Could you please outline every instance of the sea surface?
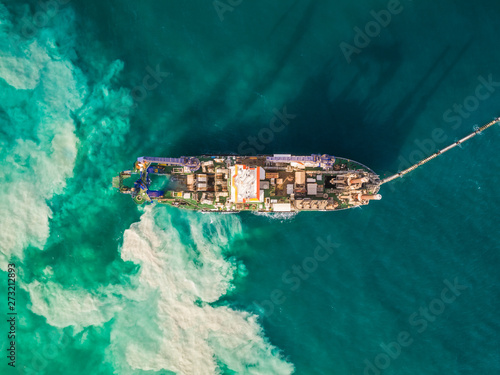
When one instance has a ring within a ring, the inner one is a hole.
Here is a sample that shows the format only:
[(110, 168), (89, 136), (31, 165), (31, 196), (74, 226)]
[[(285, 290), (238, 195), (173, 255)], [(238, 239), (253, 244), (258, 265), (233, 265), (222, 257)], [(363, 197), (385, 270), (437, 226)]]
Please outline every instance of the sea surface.
[[(119, 171), (130, 168), (138, 156), (176, 156), (209, 153), (327, 153), (357, 160), (386, 177), (500, 116), (500, 3), (495, 0), (390, 0), (272, 0), (143, 0), (0, 0), (0, 374), (73, 375), (144, 374), (451, 375), (500, 374), (500, 247), (499, 242), (500, 126), (495, 126), (412, 173), (380, 188), (383, 199), (362, 208), (333, 213), (303, 213), (296, 215), (204, 215), (156, 205), (139, 206), (112, 189), (111, 180)], [(15, 296), (8, 295), (8, 277), (15, 272)], [(8, 297), (15, 298), (15, 309), (9, 310)]]

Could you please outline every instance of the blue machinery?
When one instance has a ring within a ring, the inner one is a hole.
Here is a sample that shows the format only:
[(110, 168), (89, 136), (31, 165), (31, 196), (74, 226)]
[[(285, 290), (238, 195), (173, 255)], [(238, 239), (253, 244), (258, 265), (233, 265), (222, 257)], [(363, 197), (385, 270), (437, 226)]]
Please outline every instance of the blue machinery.
[[(136, 160), (139, 164), (148, 163), (152, 163), (170, 165), (175, 165), (189, 168), (189, 170), (193, 173), (199, 169), (201, 164), (198, 158), (192, 157), (169, 158), (153, 157), (140, 157)], [(161, 191), (148, 190), (151, 183), (151, 181), (148, 175), (148, 168), (143, 168), (142, 170), (141, 177), (134, 183), (135, 193), (132, 195), (138, 199), (146, 193), (149, 199), (162, 196), (165, 192)], [(149, 171), (151, 173), (155, 173), (150, 171)]]

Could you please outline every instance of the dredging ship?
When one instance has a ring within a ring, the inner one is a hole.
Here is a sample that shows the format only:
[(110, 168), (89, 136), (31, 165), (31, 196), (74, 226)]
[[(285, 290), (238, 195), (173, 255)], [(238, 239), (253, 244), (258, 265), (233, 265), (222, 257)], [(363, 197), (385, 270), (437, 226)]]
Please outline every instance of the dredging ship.
[(381, 185), (404, 175), (475, 136), (487, 128), (499, 122), (499, 117), (458, 141), (438, 151), (407, 169), (382, 180), (377, 174), (365, 165), (349, 159), (323, 154), (315, 154), (308, 156), (297, 156), (289, 154), (262, 155), (256, 156), (221, 155), (205, 155), (175, 158), (157, 157), (139, 157), (135, 163), (133, 169), (123, 171), (113, 179), (113, 186), (124, 194), (129, 194), (137, 204), (156, 202), (182, 208), (207, 212), (234, 213), (242, 211), (265, 212), (334, 211), (367, 205), (370, 201), (382, 199), (379, 193)]

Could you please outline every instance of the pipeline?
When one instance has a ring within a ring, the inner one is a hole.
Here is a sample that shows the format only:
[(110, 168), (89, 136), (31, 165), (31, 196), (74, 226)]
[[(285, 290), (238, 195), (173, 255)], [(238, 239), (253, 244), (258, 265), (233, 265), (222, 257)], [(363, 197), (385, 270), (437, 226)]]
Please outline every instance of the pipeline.
[(486, 129), (500, 122), (500, 116), (489, 123), (477, 129), (473, 132), (465, 137), (441, 150), (439, 150), (430, 156), (422, 160), (408, 168), (400, 172), (382, 180), (381, 179), (380, 185), (391, 181), (397, 178), (401, 177), (433, 159), (442, 154), (459, 145), (472, 138)]

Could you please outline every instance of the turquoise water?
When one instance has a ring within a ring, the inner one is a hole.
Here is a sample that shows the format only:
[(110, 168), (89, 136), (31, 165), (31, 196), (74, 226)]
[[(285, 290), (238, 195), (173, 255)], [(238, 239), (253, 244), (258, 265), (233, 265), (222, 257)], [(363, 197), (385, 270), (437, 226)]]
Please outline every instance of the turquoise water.
[[(369, 1), (243, 1), (95, 1), (2, 1), (0, 7), (0, 172), (1, 254), (2, 374), (446, 374), (500, 374), (498, 303), (499, 281), (499, 130), (496, 126), (413, 173), (382, 188), (383, 199), (368, 206), (339, 213), (302, 213), (293, 217), (243, 214), (235, 216), (202, 215), (158, 206), (138, 207), (111, 189), (111, 177), (142, 155), (194, 155), (204, 153), (328, 153), (358, 160), (385, 176), (469, 133), (473, 128), (499, 116), (500, 52), (496, 36), (500, 5), (496, 2)], [(7, 263), (17, 264), (15, 369), (8, 365)], [(280, 113), (285, 125), (272, 128), (273, 120)], [(347, 56), (341, 47), (348, 44), (357, 51)], [(374, 36), (356, 37), (356, 27)], [(386, 26), (373, 24), (376, 17)]]

